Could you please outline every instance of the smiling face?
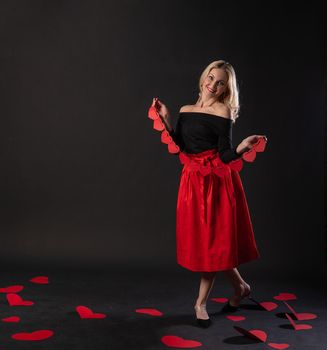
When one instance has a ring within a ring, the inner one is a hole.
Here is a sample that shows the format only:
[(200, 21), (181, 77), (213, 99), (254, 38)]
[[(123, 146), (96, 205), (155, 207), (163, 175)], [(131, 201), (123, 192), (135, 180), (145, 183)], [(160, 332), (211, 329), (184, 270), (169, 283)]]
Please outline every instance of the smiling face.
[(208, 98), (212, 98), (214, 97), (218, 99), (218, 98), (227, 88), (228, 75), (224, 69), (217, 68), (213, 68), (204, 80), (202, 86), (202, 92), (203, 96), (207, 95)]

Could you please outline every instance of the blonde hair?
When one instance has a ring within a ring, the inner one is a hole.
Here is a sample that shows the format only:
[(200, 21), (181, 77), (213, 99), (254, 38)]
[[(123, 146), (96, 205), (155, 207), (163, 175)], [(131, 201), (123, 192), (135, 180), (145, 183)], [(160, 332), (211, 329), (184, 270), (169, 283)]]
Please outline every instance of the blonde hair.
[(221, 102), (229, 107), (231, 111), (231, 117), (234, 124), (239, 115), (240, 106), (239, 103), (239, 91), (235, 72), (231, 64), (223, 60), (217, 60), (209, 64), (203, 71), (200, 77), (199, 82), (199, 91), (200, 89), (199, 97), (197, 102), (201, 101), (201, 95), (202, 85), (204, 80), (213, 68), (224, 69), (228, 76), (227, 87), (226, 91), (218, 97), (217, 101)]

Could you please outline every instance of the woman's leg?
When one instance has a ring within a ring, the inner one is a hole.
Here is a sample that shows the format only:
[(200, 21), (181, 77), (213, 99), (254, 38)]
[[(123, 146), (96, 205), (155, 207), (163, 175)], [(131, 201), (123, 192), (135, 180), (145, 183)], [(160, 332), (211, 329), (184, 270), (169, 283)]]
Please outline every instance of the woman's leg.
[(204, 272), (202, 273), (201, 274), (201, 278), (199, 290), (199, 294), (194, 307), (196, 312), (197, 318), (203, 319), (207, 319), (209, 318), (208, 314), (206, 310), (206, 302), (214, 284), (215, 279), (217, 272)]
[(236, 267), (232, 269), (224, 271), (225, 275), (230, 282), (234, 288), (235, 292), (235, 295), (231, 298), (230, 299), (230, 304), (233, 306), (238, 306), (241, 300), (243, 295), (247, 295), (250, 291), (250, 285), (245, 282)]

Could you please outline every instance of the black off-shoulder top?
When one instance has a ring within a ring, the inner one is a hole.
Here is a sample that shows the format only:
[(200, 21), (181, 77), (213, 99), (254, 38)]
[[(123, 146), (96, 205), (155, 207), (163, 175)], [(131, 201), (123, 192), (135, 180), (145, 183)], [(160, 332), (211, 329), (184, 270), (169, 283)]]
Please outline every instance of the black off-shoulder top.
[(175, 130), (173, 129), (169, 132), (176, 144), (180, 147), (181, 151), (194, 154), (213, 148), (217, 148), (220, 157), (223, 162), (227, 163), (231, 161), (242, 157), (242, 154), (235, 153), (237, 147), (233, 147), (232, 142), (232, 127), (233, 121), (227, 118), (207, 113), (199, 112), (180, 112), (176, 125)]

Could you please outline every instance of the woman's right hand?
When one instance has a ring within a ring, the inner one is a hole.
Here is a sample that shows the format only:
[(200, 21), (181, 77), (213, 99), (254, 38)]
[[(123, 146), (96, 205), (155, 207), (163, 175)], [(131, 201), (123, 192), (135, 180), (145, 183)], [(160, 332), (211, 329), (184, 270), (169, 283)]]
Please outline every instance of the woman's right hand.
[(170, 119), (170, 116), (169, 111), (165, 105), (157, 98), (153, 98), (153, 101), (152, 106), (156, 106), (156, 108), (159, 114), (164, 120), (165, 121), (169, 123)]

